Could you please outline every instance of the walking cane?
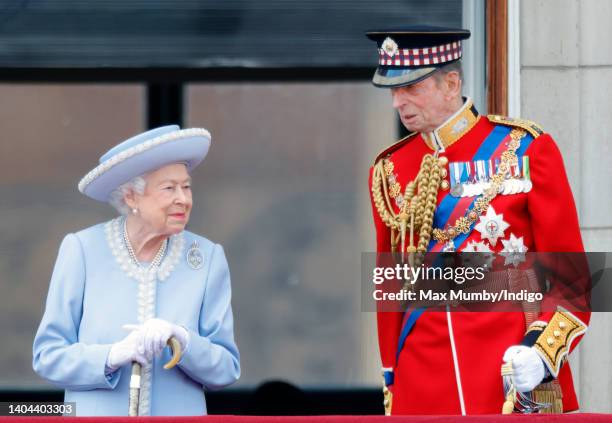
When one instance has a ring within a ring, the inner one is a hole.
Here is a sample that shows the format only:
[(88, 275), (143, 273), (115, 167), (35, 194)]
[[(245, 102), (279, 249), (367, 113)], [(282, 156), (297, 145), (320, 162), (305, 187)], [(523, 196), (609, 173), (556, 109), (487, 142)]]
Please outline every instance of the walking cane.
[[(138, 416), (139, 401), (139, 397), (141, 385), (141, 364), (133, 361), (130, 381), (129, 400), (129, 405), (128, 416)], [(175, 337), (171, 337), (167, 343), (170, 347), (172, 351), (172, 357), (170, 361), (162, 367), (167, 370), (173, 368), (180, 360), (182, 353), (180, 343)]]

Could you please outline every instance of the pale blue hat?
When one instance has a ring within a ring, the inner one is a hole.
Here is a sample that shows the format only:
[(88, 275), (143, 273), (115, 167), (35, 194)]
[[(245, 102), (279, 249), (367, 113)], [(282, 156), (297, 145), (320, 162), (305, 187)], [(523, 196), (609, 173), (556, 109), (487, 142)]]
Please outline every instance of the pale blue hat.
[(100, 201), (107, 202), (112, 191), (133, 178), (155, 170), (172, 163), (185, 163), (189, 172), (202, 162), (209, 150), (211, 137), (209, 132), (205, 129), (201, 128), (180, 129), (179, 125), (169, 125), (150, 130), (128, 139), (117, 145), (100, 157), (99, 165), (82, 178), (78, 185), (79, 191), (91, 198)]

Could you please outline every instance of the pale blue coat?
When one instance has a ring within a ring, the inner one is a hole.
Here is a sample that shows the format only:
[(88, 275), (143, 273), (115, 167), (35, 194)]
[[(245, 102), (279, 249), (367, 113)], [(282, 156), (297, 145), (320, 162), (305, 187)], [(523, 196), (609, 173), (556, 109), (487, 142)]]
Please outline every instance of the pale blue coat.
[[(127, 415), (130, 373), (130, 365), (125, 366), (109, 376), (105, 376), (105, 363), (112, 344), (128, 335), (121, 325), (137, 322), (137, 304), (138, 282), (126, 274), (112, 254), (104, 232), (104, 224), (99, 224), (74, 234), (67, 235), (62, 242), (51, 280), (44, 314), (33, 344), (33, 368), (41, 377), (65, 390), (65, 401), (76, 402), (77, 415)], [(151, 415), (206, 415), (206, 404), (203, 389), (219, 389), (236, 381), (240, 374), (239, 353), (234, 340), (229, 269), (222, 247), (192, 233), (184, 231), (184, 247), (175, 267), (164, 281), (157, 281), (156, 317), (183, 326), (189, 330), (190, 340), (182, 359), (174, 369), (164, 370), (161, 366), (170, 359), (169, 347), (153, 365), (151, 388)], [(186, 253), (193, 241), (197, 241), (205, 263), (199, 270), (194, 270), (187, 262)]]

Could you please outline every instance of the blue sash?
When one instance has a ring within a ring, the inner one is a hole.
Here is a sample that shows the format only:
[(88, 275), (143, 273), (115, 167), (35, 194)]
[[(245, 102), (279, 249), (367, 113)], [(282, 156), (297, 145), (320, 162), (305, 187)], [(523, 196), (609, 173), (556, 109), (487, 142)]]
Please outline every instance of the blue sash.
[[(471, 161), (484, 160), (489, 160), (513, 128), (499, 125), (495, 127), (483, 142), (473, 157)], [(424, 313), (425, 307), (405, 310), (404, 320), (398, 343), (396, 355), (396, 365), (407, 338), (419, 317)], [(434, 217), (434, 227), (441, 228), (445, 227), (459, 200), (459, 198), (453, 196), (448, 192), (442, 200), (436, 210)], [(521, 140), (521, 144), (515, 153), (519, 159), (519, 166), (523, 165), (520, 159), (534, 139), (528, 132)], [(471, 230), (466, 234), (460, 234), (454, 240), (456, 251), (463, 244), (471, 232)], [(428, 252), (436, 245), (436, 241), (432, 239), (428, 247)], [(472, 208), (476, 199), (476, 196), (470, 204), (469, 208)]]

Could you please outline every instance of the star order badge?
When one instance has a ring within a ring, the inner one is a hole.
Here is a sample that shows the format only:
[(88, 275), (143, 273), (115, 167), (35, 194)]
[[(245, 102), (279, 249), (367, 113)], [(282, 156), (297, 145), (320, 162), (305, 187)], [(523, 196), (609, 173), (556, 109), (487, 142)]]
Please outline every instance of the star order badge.
[(488, 253), (492, 253), (492, 251), (489, 246), (484, 243), (483, 241), (479, 242), (474, 241), (470, 241), (462, 251), (463, 252), (467, 252)]
[(490, 247), (483, 241), (478, 242), (474, 241), (471, 241), (463, 248), (462, 253), (477, 253), (475, 254), (462, 254), (462, 258), (464, 266), (471, 267), (481, 267), (490, 268), (494, 259), (494, 254)]
[(481, 238), (484, 240), (489, 240), (492, 246), (496, 245), (498, 238), (504, 237), (504, 232), (510, 225), (503, 220), (503, 214), (497, 214), (492, 206), (488, 206), (486, 215), (480, 217), (480, 221), (475, 227), (481, 234)]
[(204, 263), (204, 259), (198, 244), (195, 240), (191, 245), (187, 253), (186, 257), (188, 264), (192, 269), (196, 270), (201, 269)]
[(525, 254), (528, 249), (524, 244), (523, 236), (518, 238), (513, 234), (511, 233), (508, 240), (501, 240), (504, 247), (500, 254), (505, 258), (504, 265), (512, 265), (516, 267), (525, 260)]

